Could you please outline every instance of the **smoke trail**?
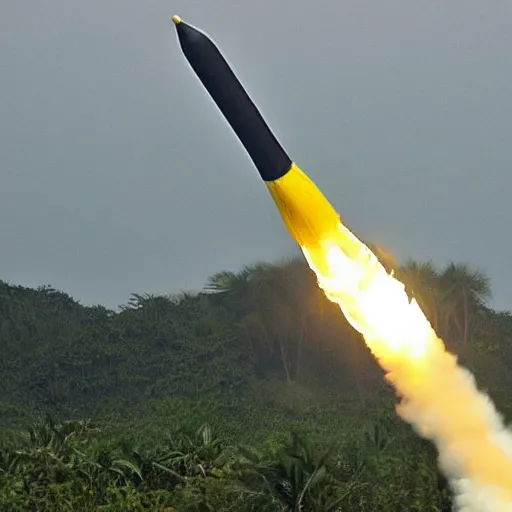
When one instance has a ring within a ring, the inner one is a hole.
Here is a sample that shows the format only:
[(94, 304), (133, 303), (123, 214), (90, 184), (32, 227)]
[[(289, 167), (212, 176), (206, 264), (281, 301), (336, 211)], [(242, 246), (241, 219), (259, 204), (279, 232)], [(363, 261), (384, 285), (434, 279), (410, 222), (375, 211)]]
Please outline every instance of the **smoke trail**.
[(473, 375), (467, 370), (458, 366), (455, 356), (447, 352), (443, 343), (437, 336), (415, 300), (409, 301), (404, 285), (387, 272), (371, 251), (340, 223), (338, 231), (314, 245), (302, 247), (305, 257), (317, 276), (319, 285), (331, 301), (337, 303), (353, 327), (360, 332), (401, 398), (397, 413), (414, 427), (418, 434), (434, 442), (438, 450), (440, 468), (449, 479), (455, 495), (455, 508), (461, 512), (499, 512), (512, 510), (512, 436), (489, 398), (478, 390)]

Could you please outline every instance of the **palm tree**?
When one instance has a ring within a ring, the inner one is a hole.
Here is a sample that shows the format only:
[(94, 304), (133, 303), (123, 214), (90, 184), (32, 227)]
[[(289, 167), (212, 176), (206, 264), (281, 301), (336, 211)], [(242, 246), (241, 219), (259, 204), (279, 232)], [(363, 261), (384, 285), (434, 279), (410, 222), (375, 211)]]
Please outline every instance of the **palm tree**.
[(304, 340), (307, 330), (308, 318), (311, 313), (311, 291), (317, 288), (312, 274), (305, 262), (298, 260), (289, 260), (279, 264), (259, 264), (245, 267), (239, 272), (224, 272), (214, 275), (208, 282), (205, 289), (219, 305), (227, 310), (232, 311), (239, 326), (251, 342), (253, 350), (263, 359), (268, 353), (277, 355), (280, 359), (287, 381), (296, 381), (299, 375)]
[(468, 342), (470, 333), (469, 331), (471, 318), (485, 303), (491, 296), (490, 279), (479, 270), (473, 270), (466, 264), (456, 264), (452, 262), (446, 268), (440, 277), (443, 291), (443, 305), (448, 311), (448, 321), (454, 324), (462, 337), (464, 344)]
[(429, 261), (425, 262), (417, 261), (410, 259), (399, 269), (398, 276), (405, 285), (407, 293), (410, 297), (414, 297), (420, 307), (429, 320), (434, 330), (438, 331), (439, 323), (439, 310), (440, 294), (439, 275), (433, 263)]

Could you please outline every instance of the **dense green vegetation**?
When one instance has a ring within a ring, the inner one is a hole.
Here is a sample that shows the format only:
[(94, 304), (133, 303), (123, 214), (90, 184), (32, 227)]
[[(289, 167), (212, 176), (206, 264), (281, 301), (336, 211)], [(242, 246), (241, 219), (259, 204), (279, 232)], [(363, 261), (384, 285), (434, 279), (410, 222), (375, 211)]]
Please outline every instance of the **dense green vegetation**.
[[(261, 264), (212, 276), (202, 293), (164, 296), (135, 295), (117, 312), (81, 305), (66, 294), (48, 287), (33, 289), (0, 283), (0, 510), (11, 511), (294, 511), (450, 511), (449, 488), (437, 470), (435, 450), (395, 416), (393, 407), (397, 400), (363, 341), (316, 286), (315, 278), (301, 259), (275, 264)], [(374, 248), (385, 265), (395, 269), (411, 296), (416, 298), (449, 348), (470, 368), (507, 416), (511, 404), (507, 392), (512, 382), (512, 315), (491, 310), (485, 303), (490, 295), (489, 280), (466, 265), (452, 264), (438, 271), (431, 263), (409, 262), (400, 267), (378, 248)]]

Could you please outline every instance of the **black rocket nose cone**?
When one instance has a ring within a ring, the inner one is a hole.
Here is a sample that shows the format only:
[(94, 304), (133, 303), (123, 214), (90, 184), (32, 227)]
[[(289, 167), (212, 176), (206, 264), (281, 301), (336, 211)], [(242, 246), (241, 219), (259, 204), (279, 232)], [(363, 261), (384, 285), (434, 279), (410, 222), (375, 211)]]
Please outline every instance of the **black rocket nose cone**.
[(283, 176), (291, 168), (292, 162), (265, 122), (260, 113), (237, 78), (217, 47), (209, 37), (199, 30), (183, 22), (178, 15), (171, 18), (175, 24), (182, 51), (196, 74), (215, 102), (251, 157), (261, 176), (266, 181), (273, 181)]
[[(213, 44), (207, 36), (203, 33), (197, 29), (186, 23), (178, 16), (173, 16), (172, 19), (175, 24), (179, 40), (183, 50), (191, 48), (195, 44), (204, 45), (207, 41)], [(185, 47), (183, 49), (183, 44)]]

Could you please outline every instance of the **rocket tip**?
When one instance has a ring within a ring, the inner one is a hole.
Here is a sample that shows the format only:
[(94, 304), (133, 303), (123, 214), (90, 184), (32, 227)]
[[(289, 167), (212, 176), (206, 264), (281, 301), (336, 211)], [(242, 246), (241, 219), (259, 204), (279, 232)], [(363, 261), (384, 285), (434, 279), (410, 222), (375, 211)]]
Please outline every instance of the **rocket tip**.
[(182, 22), (182, 19), (177, 15), (173, 15), (175, 16), (171, 16), (173, 17), (171, 18), (173, 22), (177, 25)]

